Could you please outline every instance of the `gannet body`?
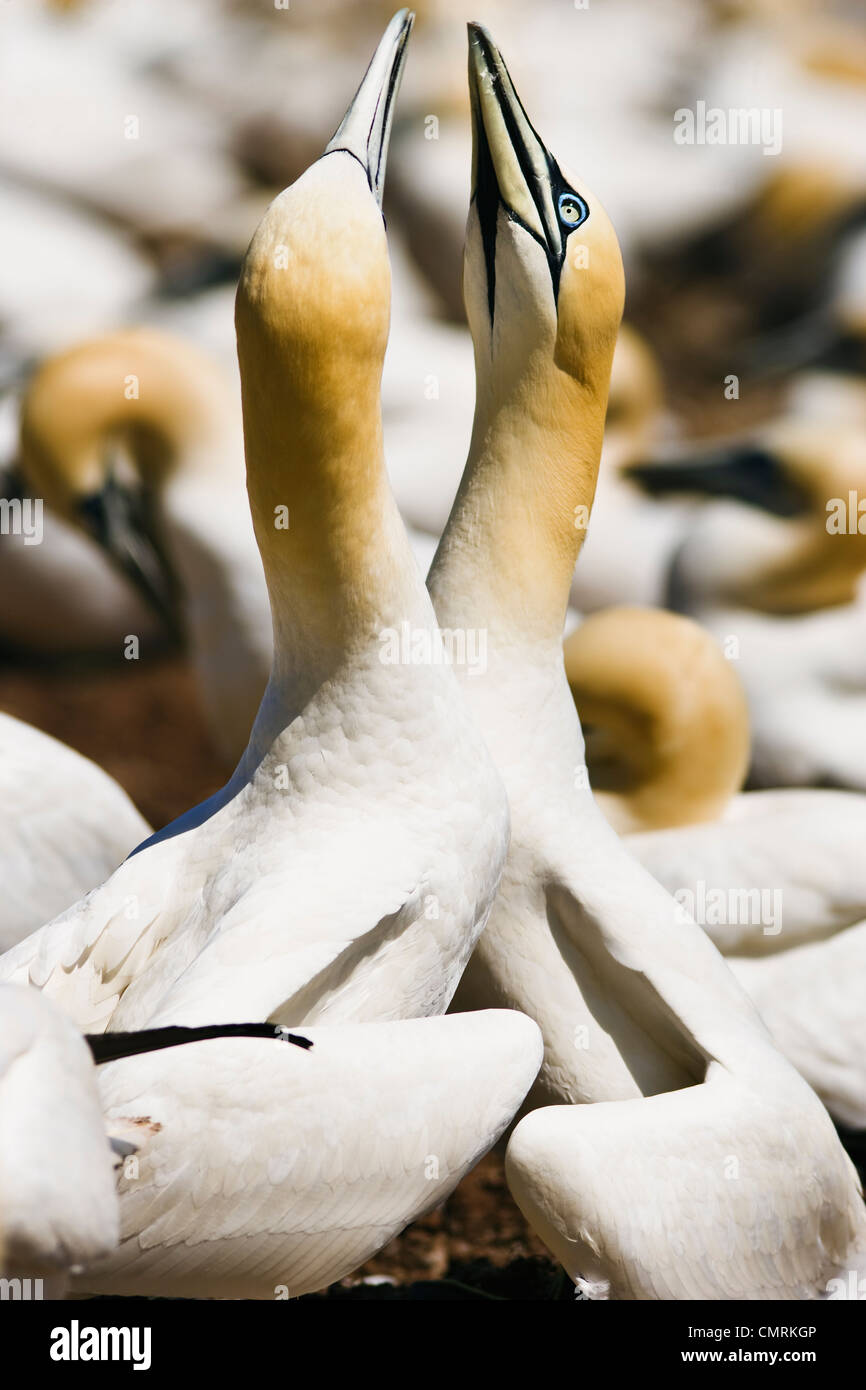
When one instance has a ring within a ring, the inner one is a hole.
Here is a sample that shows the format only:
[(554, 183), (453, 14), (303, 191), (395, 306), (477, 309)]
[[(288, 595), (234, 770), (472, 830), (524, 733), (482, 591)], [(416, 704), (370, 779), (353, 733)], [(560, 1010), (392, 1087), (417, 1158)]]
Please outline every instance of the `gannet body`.
[(440, 1202), (507, 1127), (531, 1082), (542, 1058), (538, 1027), (510, 1010), (450, 1018), (304, 1028), (310, 1051), (261, 1040), (217, 1040), (109, 1063), (98, 1071), (108, 1132), (135, 1145), (135, 1165), (119, 1177), (121, 1240), (116, 1252), (75, 1281), (86, 1292), (230, 1298), (287, 1298), (319, 1289), (352, 1272), (416, 1217)]
[(0, 880), (3, 890), (0, 905), (0, 950), (7, 950), (108, 877), (132, 849), (152, 832), (121, 787), (97, 765), (55, 739), (20, 721), (0, 712)]
[[(87, 1030), (269, 1018), (281, 1022), (384, 1019), (444, 1012), (490, 909), (507, 847), (508, 813), (504, 789), (445, 657), (433, 610), (387, 483), (382, 455), (379, 386), (388, 322), (388, 260), (379, 201), (393, 96), (411, 21), (403, 11), (387, 30), (353, 104), (323, 158), (273, 203), (250, 244), (238, 293), (237, 316), (250, 499), (270, 592), (275, 634), (274, 668), (245, 755), (225, 788), (147, 841), (104, 886), (3, 958), (3, 975), (44, 987)], [(278, 524), (286, 507), (292, 520), (287, 530)]]
[(60, 1295), (68, 1268), (105, 1256), (117, 1243), (119, 1227), (112, 1158), (103, 1122), (92, 1056), (74, 1026), (34, 990), (3, 985), (0, 989), (0, 1272), (4, 1277), (41, 1278), (48, 1296)]
[[(428, 582), (441, 623), (489, 629), (487, 674), (465, 688), (506, 785), (512, 810), (512, 841), (497, 900), (454, 1003), (458, 1009), (507, 1004), (537, 1018), (544, 1036), (546, 1058), (529, 1102), (555, 1101), (558, 1109), (534, 1112), (515, 1130), (509, 1176), (517, 1201), (572, 1275), (612, 1284), (616, 1271), (624, 1297), (645, 1289), (662, 1240), (685, 1252), (680, 1279), (691, 1295), (715, 1292), (734, 1274), (739, 1297), (798, 1296), (866, 1243), (866, 1220), (854, 1171), (817, 1096), (775, 1048), (753, 1007), (709, 939), (626, 851), (588, 792), (582, 738), (562, 663), (560, 634), (576, 552), (574, 507), (590, 507), (599, 457), (611, 358), (623, 300), (622, 270), (614, 231), (595, 198), (556, 163), (532, 128), (490, 36), (470, 25), (470, 73), (476, 150), (463, 286), (476, 349), (477, 405), (469, 462)], [(614, 1242), (621, 1208), (620, 1166), (651, 1152), (655, 1114), (666, 1116), (664, 1153), (654, 1171), (652, 1230), (639, 1218), (628, 1246)], [(688, 1149), (717, 1201), (712, 1228), (693, 1229), (693, 1199), (661, 1166), (663, 1155)], [(593, 1189), (565, 1143), (544, 1144), (547, 1124), (579, 1127), (599, 1123), (605, 1142)], [(750, 1160), (728, 1184), (720, 1165), (735, 1136)], [(560, 1227), (585, 1236), (575, 1260), (555, 1234)], [(720, 1238), (725, 1244), (724, 1271), (715, 1279), (710, 1271)], [(582, 1109), (563, 1102), (625, 1102)], [(804, 1229), (820, 1234), (823, 1244), (801, 1237)], [(656, 1213), (665, 1207), (664, 1236)]]

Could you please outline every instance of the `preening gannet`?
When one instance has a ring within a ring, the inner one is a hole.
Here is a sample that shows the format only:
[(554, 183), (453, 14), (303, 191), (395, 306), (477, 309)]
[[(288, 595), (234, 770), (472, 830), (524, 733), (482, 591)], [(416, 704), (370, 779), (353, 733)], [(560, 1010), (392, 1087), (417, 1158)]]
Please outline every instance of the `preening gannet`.
[(273, 202), (251, 242), (238, 290), (237, 321), (250, 501), (270, 592), (275, 636), (274, 669), (245, 754), (227, 787), (146, 842), (104, 886), (3, 958), (2, 974), (43, 986), (86, 1030), (272, 1018), (281, 1023), (395, 1018), (444, 1012), (490, 908), (507, 848), (508, 814), (504, 789), (445, 657), (432, 608), (385, 477), (378, 387), (388, 328), (389, 268), (380, 201), (389, 127), (412, 18), (403, 10), (390, 24), (343, 122), (320, 160)]
[(97, 765), (54, 738), (11, 716), (0, 713), (0, 937), (0, 950), (5, 951), (109, 877), (130, 851), (152, 832), (121, 787)]
[(126, 577), (132, 580), (170, 624), (179, 623), (188, 635), (203, 707), (217, 749), (233, 765), (244, 749), (269, 673), (273, 646), (265, 582), (245, 496), (240, 412), (229, 381), (215, 362), (185, 342), (151, 328), (117, 332), (79, 344), (44, 362), (30, 381), (22, 401), (19, 466), (35, 494), (97, 542)]
[(103, 1121), (92, 1058), (76, 1027), (35, 990), (3, 984), (0, 988), (0, 1273), (5, 1277), (42, 1278), (49, 1296), (60, 1296), (68, 1268), (105, 1256), (118, 1243), (119, 1223), (112, 1157)]
[(793, 417), (783, 419), (751, 438), (706, 449), (702, 454), (630, 467), (628, 472), (656, 495), (684, 491), (721, 498), (699, 516), (673, 562), (668, 593), (673, 606), (697, 615), (735, 659), (748, 696), (753, 745), (751, 782), (765, 786), (821, 784), (866, 790), (866, 661), (863, 656), (866, 625), (863, 574), (866, 567), (866, 521), (859, 511), (866, 493), (866, 446), (861, 429)]
[(117, 1251), (77, 1279), (75, 1287), (91, 1292), (227, 1298), (287, 1298), (318, 1289), (352, 1272), (415, 1218), (443, 1200), (508, 1125), (539, 1068), (542, 1046), (536, 1025), (509, 1010), (467, 1016), (303, 1028), (310, 1050), (244, 1038), (198, 1042), (109, 1063), (98, 1070), (108, 1132), (137, 1149), (118, 1179), (121, 1237)]
[[(467, 468), (429, 580), (440, 623), (488, 632), (487, 673), (464, 683), (474, 711), (506, 783), (512, 810), (512, 842), (499, 894), (454, 1003), (459, 1009), (506, 1003), (536, 1018), (544, 1035), (545, 1059), (533, 1099), (559, 1101), (556, 1122), (545, 1109), (528, 1116), (515, 1130), (509, 1180), (523, 1209), (573, 1275), (608, 1280), (625, 1294), (663, 1297), (669, 1248), (676, 1247), (677, 1279), (692, 1295), (793, 1296), (819, 1287), (866, 1237), (866, 1222), (855, 1174), (817, 1097), (775, 1048), (753, 1008), (711, 942), (625, 849), (594, 803), (586, 781), (582, 739), (562, 662), (561, 633), (571, 576), (582, 533), (574, 524), (578, 508), (590, 508), (599, 458), (611, 359), (625, 291), (616, 235), (597, 199), (550, 156), (530, 124), (493, 42), (479, 26), (469, 26), (475, 153), (463, 288), (476, 351), (477, 405)], [(582, 1136), (584, 1126), (601, 1126), (603, 1161), (579, 1166), (566, 1144), (545, 1142), (549, 1122)], [(643, 1164), (637, 1202), (621, 1199), (620, 1174), (633, 1155)], [(671, 1153), (688, 1152), (696, 1176), (690, 1185), (664, 1166)], [(715, 1204), (712, 1224), (694, 1221), (698, 1184)], [(561, 1227), (587, 1238), (575, 1257), (555, 1233)], [(562, 1106), (563, 1101), (625, 1102), (620, 1106)], [(738, 1155), (737, 1181), (727, 1181), (724, 1164)]]

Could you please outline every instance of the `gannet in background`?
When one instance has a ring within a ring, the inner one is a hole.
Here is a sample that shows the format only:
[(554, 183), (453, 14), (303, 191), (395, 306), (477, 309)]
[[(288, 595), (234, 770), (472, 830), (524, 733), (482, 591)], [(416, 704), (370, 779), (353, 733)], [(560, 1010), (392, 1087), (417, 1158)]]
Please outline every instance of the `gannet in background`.
[(614, 826), (627, 832), (624, 843), (661, 884), (698, 919), (756, 1004), (778, 1047), (809, 1082), (834, 1117), (853, 1128), (866, 1128), (866, 1034), (860, 997), (866, 956), (866, 873), (862, 848), (866, 831), (866, 797), (851, 792), (801, 789), (739, 793), (748, 762), (748, 716), (735, 662), (727, 661), (710, 634), (689, 618), (658, 610), (620, 607), (591, 616), (565, 641), (566, 671), (585, 733), (588, 769), (598, 803)]
[[(464, 279), (467, 312), (476, 348), (477, 406), (467, 468), (429, 580), (440, 623), (488, 632), (488, 672), (464, 686), (510, 794), (513, 839), (497, 900), (454, 1003), (459, 1009), (505, 1003), (537, 1018), (545, 1039), (545, 1059), (533, 1099), (560, 1102), (555, 1111), (537, 1110), (518, 1124), (509, 1151), (509, 1181), (521, 1208), (575, 1278), (607, 1279), (633, 1294), (665, 1296), (671, 1258), (682, 1295), (794, 1296), (820, 1286), (866, 1237), (866, 1219), (854, 1171), (818, 1098), (775, 1048), (753, 1008), (711, 942), (625, 849), (594, 803), (586, 781), (582, 738), (562, 662), (561, 633), (571, 576), (582, 533), (574, 527), (575, 508), (591, 506), (598, 466), (611, 360), (625, 289), (615, 233), (597, 199), (550, 156), (530, 124), (493, 42), (482, 28), (471, 25), (470, 65), (475, 153)], [(556, 1233), (563, 1228), (586, 1237), (576, 1252)], [(624, 1202), (621, 1176), (633, 1164), (640, 1165)], [(623, 1102), (617, 1105), (563, 1106), (564, 1101)], [(724, 1165), (739, 1154), (736, 1182)], [(681, 1152), (684, 1163), (671, 1171), (670, 1156)], [(699, 1202), (714, 1213), (704, 1223)]]
[(444, 1012), (490, 909), (507, 847), (508, 815), (504, 790), (439, 642), (433, 609), (386, 481), (378, 390), (388, 327), (389, 267), (380, 203), (388, 132), (412, 17), (403, 11), (391, 22), (352, 105), (323, 157), (272, 204), (249, 245), (238, 292), (237, 319), (250, 501), (270, 592), (275, 634), (275, 666), (246, 751), (227, 787), (147, 841), (104, 886), (3, 958), (2, 974), (43, 986), (86, 1030), (268, 1018), (284, 1023), (382, 1019)]
[(233, 765), (245, 746), (270, 670), (272, 642), (266, 587), (245, 496), (240, 413), (229, 380), (214, 362), (187, 343), (151, 328), (119, 332), (82, 343), (43, 363), (29, 383), (22, 400), (19, 465), (34, 494), (96, 541), (122, 573), (134, 582), (169, 623), (179, 622), (188, 635), (204, 710), (217, 750)]
[(199, 1042), (110, 1063), (98, 1070), (108, 1133), (135, 1146), (134, 1163), (119, 1176), (121, 1236), (117, 1251), (76, 1280), (76, 1289), (114, 1294), (273, 1299), (318, 1290), (354, 1271), (411, 1221), (442, 1201), (509, 1124), (540, 1066), (542, 1043), (536, 1024), (510, 1010), (465, 1016), (303, 1029), (310, 1050), (244, 1038)]
[(5, 951), (102, 882), (152, 830), (121, 787), (97, 765), (49, 735), (0, 712), (0, 882), (3, 890), (0, 902), (0, 950)]
[(762, 786), (823, 784), (866, 790), (866, 603), (863, 576), (866, 569), (866, 520), (860, 531), (859, 499), (866, 497), (866, 444), (861, 430), (847, 425), (832, 429), (820, 420), (787, 418), (745, 439), (708, 447), (703, 452), (630, 466), (627, 472), (655, 495), (687, 492), (720, 498), (701, 513), (673, 561), (668, 592), (672, 605), (696, 615), (734, 657), (748, 697), (753, 743), (751, 781)]
[(767, 954), (823, 937), (866, 917), (866, 865), (861, 851), (866, 830), (866, 797), (851, 792), (802, 789), (741, 792), (749, 758), (748, 710), (736, 662), (727, 660), (711, 635), (690, 618), (660, 610), (618, 607), (592, 615), (564, 642), (565, 669), (581, 720), (594, 796), (609, 821), (626, 836), (629, 849), (671, 893), (714, 889), (779, 893), (780, 908), (766, 932), (761, 922), (707, 922), (702, 924), (723, 953)]
[(6, 985), (0, 987), (0, 1276), (44, 1279), (44, 1296), (61, 1296), (68, 1268), (106, 1256), (118, 1242), (119, 1223), (112, 1157), (103, 1121), (92, 1058), (82, 1037), (68, 1019), (34, 990)]

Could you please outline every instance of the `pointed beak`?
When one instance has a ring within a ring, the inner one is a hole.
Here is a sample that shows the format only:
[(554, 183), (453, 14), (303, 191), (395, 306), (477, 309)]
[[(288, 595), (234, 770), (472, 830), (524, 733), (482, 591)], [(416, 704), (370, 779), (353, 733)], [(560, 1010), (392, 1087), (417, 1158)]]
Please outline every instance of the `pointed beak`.
[(356, 158), (365, 170), (370, 188), (381, 209), (387, 157), (395, 101), (405, 64), (408, 40), (415, 17), (408, 9), (401, 9), (391, 20), (379, 44), (356, 94), (336, 132), (326, 147), (325, 153), (344, 151)]
[(473, 137), (472, 180), (471, 194), (478, 212), (490, 280), (499, 203), (545, 246), (552, 267), (559, 267), (564, 244), (551, 180), (561, 178), (558, 167), (530, 122), (499, 51), (488, 31), (477, 23), (469, 23), (469, 83)]
[(169, 561), (159, 540), (151, 505), (146, 496), (133, 491), (117, 481), (110, 469), (106, 481), (99, 492), (83, 498), (79, 505), (80, 522), (117, 568), (134, 586), (165, 624), (172, 637), (180, 639), (183, 630), (178, 615), (178, 592)]
[(635, 464), (624, 470), (624, 474), (650, 495), (657, 497), (679, 494), (693, 494), (737, 500), (779, 517), (794, 517), (806, 513), (810, 500), (791, 478), (777, 455), (756, 445), (739, 444), (712, 449), (702, 456)]

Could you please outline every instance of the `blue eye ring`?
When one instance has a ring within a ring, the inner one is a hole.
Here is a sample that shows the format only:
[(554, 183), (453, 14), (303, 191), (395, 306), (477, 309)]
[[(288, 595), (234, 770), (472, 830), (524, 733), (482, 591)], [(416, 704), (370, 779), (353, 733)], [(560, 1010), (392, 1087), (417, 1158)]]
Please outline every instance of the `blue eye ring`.
[(559, 218), (562, 224), (570, 231), (581, 225), (587, 219), (589, 212), (587, 204), (578, 194), (571, 191), (567, 191), (560, 194), (557, 203)]

